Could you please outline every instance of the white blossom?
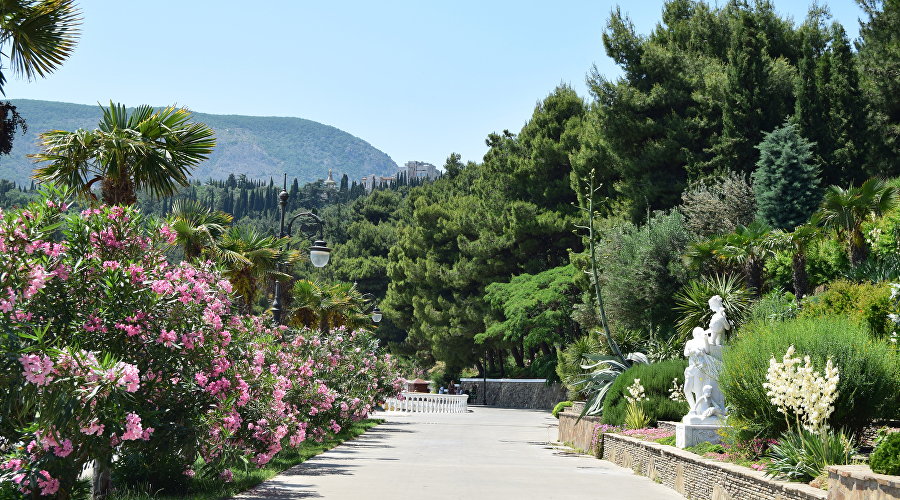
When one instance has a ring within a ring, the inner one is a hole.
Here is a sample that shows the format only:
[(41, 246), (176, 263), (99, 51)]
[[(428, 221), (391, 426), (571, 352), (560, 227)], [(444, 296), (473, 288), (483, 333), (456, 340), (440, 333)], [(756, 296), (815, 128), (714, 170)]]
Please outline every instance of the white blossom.
[(684, 391), (684, 389), (681, 384), (679, 384), (677, 376), (676, 378), (673, 378), (672, 386), (669, 390), (669, 399), (676, 402), (686, 402)]
[(645, 395), (645, 389), (641, 384), (639, 378), (636, 378), (631, 386), (627, 388), (629, 395), (626, 395), (625, 397), (629, 404), (636, 404), (642, 401), (646, 401), (650, 399)]
[(773, 356), (769, 362), (767, 381), (763, 385), (772, 404), (784, 415), (794, 415), (805, 428), (816, 431), (827, 428), (827, 420), (834, 409), (834, 403), (838, 394), (839, 371), (830, 358), (826, 362), (824, 374), (814, 370), (809, 356), (804, 356), (802, 366), (800, 357), (793, 357), (795, 350), (792, 344), (780, 363)]

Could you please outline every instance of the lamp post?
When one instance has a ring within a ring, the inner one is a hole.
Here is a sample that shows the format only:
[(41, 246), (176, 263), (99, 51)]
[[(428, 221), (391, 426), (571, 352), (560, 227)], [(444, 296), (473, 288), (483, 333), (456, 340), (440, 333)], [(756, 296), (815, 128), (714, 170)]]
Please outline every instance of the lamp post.
[[(301, 218), (308, 219), (317, 226), (317, 239), (310, 248), (310, 262), (316, 267), (324, 267), (329, 262), (331, 249), (327, 247), (323, 237), (324, 221), (317, 215), (309, 211), (296, 214), (285, 224), (286, 209), (289, 197), (286, 187), (286, 179), (287, 175), (285, 172), (283, 190), (279, 193), (280, 221), (279, 239), (291, 235), (291, 228), (294, 222)], [(282, 324), (282, 317), (281, 290), (280, 281), (276, 280), (272, 308), (273, 319), (277, 325)]]
[[(360, 297), (364, 299), (368, 298), (375, 304), (371, 312), (371, 318), (373, 322), (377, 324), (382, 320), (383, 316), (382, 311), (378, 308), (376, 295), (367, 292), (361, 294)], [(353, 286), (356, 287), (358, 283), (354, 282)]]

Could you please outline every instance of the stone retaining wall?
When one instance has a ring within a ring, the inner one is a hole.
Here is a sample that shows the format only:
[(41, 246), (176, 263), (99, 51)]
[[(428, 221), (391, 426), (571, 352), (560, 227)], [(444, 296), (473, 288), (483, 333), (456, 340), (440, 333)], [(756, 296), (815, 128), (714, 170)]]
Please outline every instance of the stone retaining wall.
[(572, 412), (567, 409), (559, 414), (559, 428), (558, 441), (562, 443), (568, 443), (573, 447), (581, 450), (587, 453), (594, 453), (590, 448), (590, 443), (595, 424), (601, 423), (600, 417), (592, 416), (585, 416), (579, 422), (578, 419), (580, 412)]
[(824, 500), (828, 497), (825, 491), (803, 484), (778, 481), (766, 478), (762, 472), (733, 464), (706, 459), (692, 453), (670, 446), (663, 445), (616, 434), (605, 434), (603, 442), (603, 459), (633, 470), (665, 485), (693, 500)]
[(829, 500), (900, 500), (900, 476), (892, 476), (874, 473), (867, 465), (851, 465), (849, 466), (832, 466), (828, 467), (829, 477)]
[(551, 410), (558, 402), (566, 400), (566, 389), (558, 383), (548, 385), (544, 379), (486, 379), (486, 402), (484, 398), (485, 380), (476, 378), (464, 378), (459, 381), (463, 391), (468, 390), (471, 394), (477, 385), (476, 396), (469, 399), (469, 404), (486, 404), (492, 406), (507, 408), (534, 409)]
[[(603, 434), (602, 458), (646, 476), (675, 490), (691, 500), (825, 500), (829, 497), (825, 491), (803, 484), (772, 480), (765, 477), (763, 473), (749, 468), (704, 458), (692, 453), (673, 447), (645, 441), (617, 434)], [(559, 441), (572, 443), (576, 447), (586, 450), (589, 446), (594, 424), (600, 420), (589, 416), (575, 424), (578, 415), (568, 410), (560, 414), (559, 429)], [(846, 497), (846, 500), (857, 500), (865, 497)], [(588, 423), (587, 418), (595, 419)]]

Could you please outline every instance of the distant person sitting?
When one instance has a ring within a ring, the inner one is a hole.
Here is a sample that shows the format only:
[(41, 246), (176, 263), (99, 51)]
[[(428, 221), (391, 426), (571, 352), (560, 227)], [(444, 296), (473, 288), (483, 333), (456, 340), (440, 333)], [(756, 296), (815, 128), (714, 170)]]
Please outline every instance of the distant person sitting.
[(457, 386), (453, 380), (452, 379), (449, 385), (448, 392), (448, 393), (454, 395), (458, 393), (457, 390)]

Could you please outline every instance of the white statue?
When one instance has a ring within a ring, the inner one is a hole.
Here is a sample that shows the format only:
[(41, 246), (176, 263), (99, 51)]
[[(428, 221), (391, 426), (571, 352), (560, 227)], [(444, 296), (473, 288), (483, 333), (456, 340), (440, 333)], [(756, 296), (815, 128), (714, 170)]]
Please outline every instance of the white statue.
[(726, 331), (731, 329), (731, 324), (726, 316), (722, 296), (716, 295), (709, 299), (708, 303), (710, 308), (714, 313), (710, 321), (710, 325), (707, 331), (709, 338), (710, 345), (722, 345), (723, 338)]
[(731, 325), (727, 318), (721, 297), (717, 295), (709, 299), (710, 308), (714, 313), (711, 319), (709, 328), (695, 327), (692, 333), (692, 338), (685, 345), (684, 354), (690, 362), (685, 370), (684, 394), (691, 411), (683, 419), (684, 423), (696, 424), (719, 423), (719, 417), (725, 414), (724, 397), (719, 389), (717, 380), (722, 361), (722, 342), (725, 332), (731, 329)]

